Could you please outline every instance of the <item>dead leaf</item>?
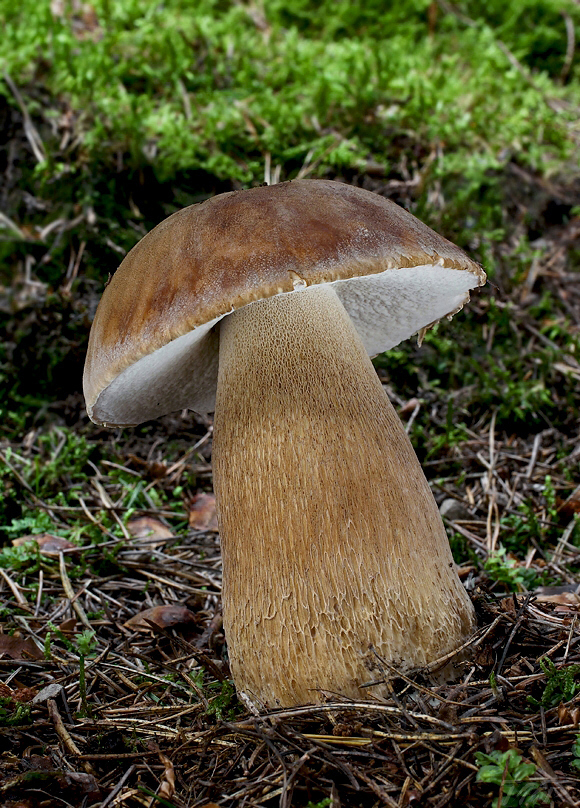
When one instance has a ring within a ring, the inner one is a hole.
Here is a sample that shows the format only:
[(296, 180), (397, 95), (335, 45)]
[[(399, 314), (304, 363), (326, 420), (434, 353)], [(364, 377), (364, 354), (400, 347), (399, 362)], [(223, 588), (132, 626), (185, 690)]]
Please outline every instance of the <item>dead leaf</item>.
[(69, 771), (64, 773), (63, 777), (66, 786), (74, 792), (78, 793), (92, 802), (99, 799), (102, 795), (96, 778), (91, 774), (83, 772), (71, 772)]
[(573, 519), (575, 515), (580, 513), (580, 487), (579, 485), (559, 507), (559, 513), (567, 522)]
[(556, 772), (552, 768), (538, 747), (533, 744), (530, 749), (531, 754), (538, 767), (545, 772), (552, 778), (557, 780)]
[(175, 790), (175, 773), (174, 766), (169, 757), (160, 751), (159, 756), (161, 762), (164, 766), (164, 778), (158, 790), (158, 797), (169, 800), (173, 797)]
[(542, 596), (549, 596), (558, 595), (564, 593), (575, 593), (578, 589), (580, 592), (580, 585), (574, 583), (572, 584), (567, 584), (556, 586), (542, 586), (535, 589), (534, 594), (539, 597)]
[(34, 688), (24, 687), (13, 689), (3, 682), (0, 682), (0, 698), (8, 699), (13, 702), (24, 704), (28, 703), (33, 700), (37, 692)]
[(39, 659), (43, 658), (43, 654), (36, 645), (31, 638), (24, 638), (17, 636), (11, 636), (4, 634), (0, 634), (0, 657), (6, 656), (12, 659)]
[(54, 761), (49, 756), (33, 754), (28, 755), (30, 756), (26, 756), (22, 762), (24, 769), (34, 771), (48, 771), (53, 772), (55, 769)]
[(580, 608), (580, 595), (576, 593), (577, 585), (562, 585), (564, 586), (546, 587), (541, 587), (536, 590), (536, 602), (541, 603), (550, 603), (555, 604), (555, 611), (561, 612), (564, 611), (578, 611)]
[(567, 611), (580, 609), (580, 597), (573, 593), (563, 593), (559, 595), (537, 597), (538, 602), (552, 603), (557, 604), (558, 610), (565, 606)]
[(172, 532), (162, 522), (152, 517), (144, 516), (130, 520), (126, 526), (131, 536), (137, 539), (144, 539), (151, 541), (173, 538)]
[(577, 728), (580, 718), (580, 708), (576, 707), (571, 710), (561, 701), (557, 709), (558, 721), (560, 726), (573, 725)]
[(133, 454), (129, 454), (128, 457), (129, 461), (135, 466), (140, 469), (153, 479), (163, 479), (167, 474), (167, 468), (166, 464), (162, 462), (150, 461), (145, 460)]
[(12, 697), (12, 690), (9, 686), (2, 682), (0, 682), (0, 698), (7, 699), (11, 699)]
[(40, 704), (45, 702), (49, 699), (55, 699), (61, 696), (64, 690), (63, 685), (56, 683), (50, 683), (50, 684), (41, 689), (33, 698), (33, 704)]
[(570, 711), (562, 700), (558, 706), (558, 723), (562, 727), (572, 723), (572, 716), (570, 715)]
[(439, 508), (441, 516), (453, 522), (456, 521), (468, 521), (474, 518), (466, 505), (466, 504), (453, 498), (445, 498)]
[(419, 405), (420, 407), (420, 401), (416, 398), (410, 398), (399, 410), (399, 416), (402, 420), (406, 420), (408, 415), (409, 417)]
[(78, 546), (61, 537), (50, 534), (32, 534), (19, 537), (19, 538), (12, 540), (13, 546), (21, 546), (28, 542), (34, 542), (38, 545), (41, 554), (52, 557), (57, 557), (62, 552), (81, 551)]
[(478, 648), (475, 653), (474, 658), (475, 662), (482, 667), (487, 667), (493, 665), (495, 658), (492, 645), (488, 643)]
[(519, 605), (519, 600), (518, 602), (517, 596), (511, 595), (501, 599), (500, 604), (502, 610), (511, 614), (515, 614)]
[(59, 630), (65, 634), (69, 634), (73, 633), (76, 629), (77, 625), (77, 621), (75, 617), (70, 617), (62, 622), (59, 626)]
[(195, 495), (190, 502), (189, 519), (189, 525), (191, 529), (218, 532), (218, 527), (215, 495), (203, 492)]
[(124, 626), (131, 629), (141, 631), (145, 630), (152, 631), (151, 623), (163, 629), (182, 624), (197, 622), (196, 615), (184, 606), (180, 604), (167, 605), (157, 606), (143, 611), (135, 615), (125, 622)]

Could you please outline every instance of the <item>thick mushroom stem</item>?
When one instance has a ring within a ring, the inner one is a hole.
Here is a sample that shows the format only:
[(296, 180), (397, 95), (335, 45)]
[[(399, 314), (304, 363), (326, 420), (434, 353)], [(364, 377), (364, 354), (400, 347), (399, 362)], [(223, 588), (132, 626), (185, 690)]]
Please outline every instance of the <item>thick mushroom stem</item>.
[(361, 689), (361, 685), (383, 678), (377, 655), (402, 671), (427, 664), (460, 646), (473, 628), (473, 608), (457, 576), (446, 535), (434, 498), (407, 436), (379, 380), (352, 322), (331, 286), (323, 285), (253, 303), (228, 316), (221, 324), (219, 374), (215, 418), (214, 473), (224, 564), (223, 610), (232, 672), (237, 687), (257, 703), (271, 707), (318, 702), (329, 692), (353, 698), (368, 698), (381, 688)]

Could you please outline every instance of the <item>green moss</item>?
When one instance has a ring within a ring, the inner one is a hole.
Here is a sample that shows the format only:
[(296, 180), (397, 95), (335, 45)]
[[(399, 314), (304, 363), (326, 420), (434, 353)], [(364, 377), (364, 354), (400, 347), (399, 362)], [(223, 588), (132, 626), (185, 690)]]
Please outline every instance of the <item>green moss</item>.
[[(358, 169), (369, 157), (388, 166), (398, 159), (401, 136), (415, 140), (423, 163), (433, 148), (440, 152), (430, 171), (433, 179), (453, 179), (461, 205), (491, 182), (489, 174), (500, 168), (515, 150), (530, 167), (543, 170), (548, 160), (570, 152), (565, 112), (558, 115), (546, 104), (542, 93), (571, 94), (549, 83), (564, 44), (560, 10), (545, 1), (532, 15), (523, 1), (515, 12), (507, 8), (477, 9), (478, 23), (470, 27), (453, 15), (440, 15), (435, 36), (430, 34), (426, 2), (384, 4), (369, 2), (360, 5), (264, 2), (262, 19), (238, 4), (205, 0), (193, 8), (182, 0), (170, 0), (162, 5), (134, 1), (95, 2), (95, 19), (83, 22), (70, 13), (52, 14), (49, 5), (26, 1), (18, 6), (4, 0), (4, 66), (21, 87), (41, 81), (49, 98), (32, 93), (26, 98), (31, 114), (45, 114), (48, 106), (55, 120), (67, 108), (79, 117), (74, 126), (82, 138), (75, 164), (52, 148), (46, 161), (36, 168), (37, 180), (57, 186), (85, 177), (76, 200), (89, 199), (86, 178), (94, 161), (123, 158), (131, 167), (151, 165), (160, 181), (199, 168), (217, 178), (244, 182), (261, 181), (266, 153), (291, 177), (308, 156), (316, 171)], [(501, 36), (539, 71), (532, 84), (523, 81), (498, 43)], [(580, 19), (578, 8), (570, 2), (568, 14)], [(9, 99), (9, 88), (0, 86)]]

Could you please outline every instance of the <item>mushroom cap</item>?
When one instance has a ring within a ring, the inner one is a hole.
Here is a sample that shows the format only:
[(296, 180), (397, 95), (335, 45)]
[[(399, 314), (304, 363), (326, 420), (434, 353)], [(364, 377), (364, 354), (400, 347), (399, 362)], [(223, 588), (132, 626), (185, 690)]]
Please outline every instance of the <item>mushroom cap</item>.
[(485, 272), (465, 253), (390, 200), (365, 190), (334, 181), (298, 180), (223, 194), (176, 212), (158, 225), (128, 253), (104, 291), (91, 331), (83, 381), (88, 413), (94, 422), (107, 425), (132, 425), (184, 408), (208, 413), (214, 409), (217, 379), (219, 336), (216, 324), (231, 312), (259, 300), (320, 284), (333, 284), (371, 356), (386, 350), (445, 316), (455, 314), (469, 299), (469, 290), (485, 283)]

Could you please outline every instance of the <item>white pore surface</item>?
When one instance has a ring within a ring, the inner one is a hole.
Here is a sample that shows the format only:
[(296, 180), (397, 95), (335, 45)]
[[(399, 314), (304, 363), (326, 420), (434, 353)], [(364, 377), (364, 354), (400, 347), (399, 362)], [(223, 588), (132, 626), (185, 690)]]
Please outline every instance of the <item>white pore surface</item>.
[(144, 357), (124, 371), (100, 394), (90, 414), (93, 420), (104, 425), (121, 426), (133, 425), (157, 418), (168, 413), (188, 408), (201, 413), (211, 412), (214, 408), (219, 352), (219, 334), (211, 329), (222, 318), (217, 318), (172, 341), (157, 351)]
[(349, 314), (368, 352), (372, 356), (390, 349), (422, 328), (459, 309), (469, 300), (469, 290), (478, 285), (477, 277), (468, 272), (444, 268), (440, 266), (420, 266), (406, 269), (389, 270), (382, 273), (333, 283), (335, 291)]
[[(219, 339), (216, 326), (220, 317), (174, 340), (161, 349), (143, 358), (119, 375), (99, 396), (91, 414), (95, 421), (112, 425), (137, 424), (186, 407), (205, 414), (214, 410), (217, 378)], [(469, 272), (434, 265), (388, 270), (379, 274), (338, 281), (331, 284), (351, 318), (370, 356), (390, 349), (422, 328), (461, 308), (469, 298), (469, 290), (479, 285), (477, 276)], [(294, 292), (284, 294), (308, 294), (308, 289), (299, 288)]]

